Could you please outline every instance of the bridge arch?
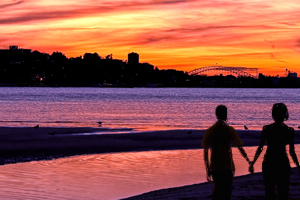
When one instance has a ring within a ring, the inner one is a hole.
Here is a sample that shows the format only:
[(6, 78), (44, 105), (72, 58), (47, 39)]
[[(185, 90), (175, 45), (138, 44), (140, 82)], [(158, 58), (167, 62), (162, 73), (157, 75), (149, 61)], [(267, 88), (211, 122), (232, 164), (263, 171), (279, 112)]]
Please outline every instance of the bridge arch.
[[(224, 72), (228, 74), (229, 75), (233, 75), (239, 77), (251, 77), (257, 79), (258, 77), (258, 68), (237, 67), (221, 66), (207, 66), (205, 67), (198, 68), (188, 72), (189, 75), (199, 75), (204, 74), (207, 72), (214, 72), (217, 74), (224, 74), (220, 72)], [(253, 74), (254, 72), (254, 76)]]

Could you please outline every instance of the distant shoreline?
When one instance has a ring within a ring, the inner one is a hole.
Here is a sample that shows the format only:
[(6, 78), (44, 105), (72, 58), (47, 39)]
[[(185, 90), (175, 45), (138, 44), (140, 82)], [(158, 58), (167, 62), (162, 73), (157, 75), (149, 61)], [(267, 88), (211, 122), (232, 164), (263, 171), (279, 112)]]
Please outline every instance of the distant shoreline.
[(209, 86), (188, 86), (190, 87), (184, 86), (141, 86), (42, 86), (36, 85), (32, 86), (20, 85), (15, 85), (11, 84), (13, 85), (0, 85), (0, 88), (8, 88), (12, 87), (23, 88), (64, 88), (223, 88), (238, 89), (242, 88), (247, 89), (247, 88), (252, 89), (300, 89), (300, 85), (299, 87), (262, 87), (264, 86), (258, 87), (233, 87)]

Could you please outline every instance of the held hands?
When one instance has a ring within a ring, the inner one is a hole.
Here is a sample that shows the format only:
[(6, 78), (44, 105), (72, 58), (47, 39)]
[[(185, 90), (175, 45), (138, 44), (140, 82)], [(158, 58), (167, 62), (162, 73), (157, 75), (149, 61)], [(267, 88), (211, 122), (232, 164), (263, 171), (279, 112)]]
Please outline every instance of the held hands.
[(207, 171), (207, 177), (206, 177), (208, 182), (212, 182), (212, 172), (209, 168)]
[(249, 163), (249, 170), (248, 170), (252, 175), (254, 172), (254, 162), (252, 161), (250, 162)]
[(247, 162), (249, 163), (249, 167), (248, 171), (252, 174), (254, 173), (254, 161), (250, 161), (248, 157), (246, 157)]

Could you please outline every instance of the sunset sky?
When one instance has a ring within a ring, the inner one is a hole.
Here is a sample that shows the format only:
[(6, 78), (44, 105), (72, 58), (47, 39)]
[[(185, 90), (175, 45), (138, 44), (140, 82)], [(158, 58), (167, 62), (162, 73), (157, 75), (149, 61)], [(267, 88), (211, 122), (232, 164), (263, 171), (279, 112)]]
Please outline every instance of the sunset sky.
[(300, 1), (295, 0), (162, 0), (11, 0), (0, 0), (0, 48), (6, 48), (10, 45), (17, 45), (21, 48), (28, 48), (51, 54), (54, 51), (60, 51), (68, 57), (76, 57), (88, 52), (92, 53), (96, 52), (103, 57), (112, 53), (114, 59), (127, 59), (128, 52), (136, 52), (140, 54), (140, 61), (150, 63), (161, 69), (174, 69), (188, 71), (204, 66), (216, 65), (252, 67), (258, 67), (260, 72), (265, 74), (285, 76), (285, 68), (300, 75)]

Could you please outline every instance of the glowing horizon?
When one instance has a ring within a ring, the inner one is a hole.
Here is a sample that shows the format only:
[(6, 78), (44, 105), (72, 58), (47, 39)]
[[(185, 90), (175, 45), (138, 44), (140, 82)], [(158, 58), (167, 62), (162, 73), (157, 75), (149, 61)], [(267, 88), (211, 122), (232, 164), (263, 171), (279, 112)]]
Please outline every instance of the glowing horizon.
[(191, 0), (151, 0), (147, 1), (137, 0), (117, 0), (113, 1), (103, 0), (88, 0), (84, 1), (72, 0), (61, 1), (55, 0), (50, 1), (42, 0), (3, 0), (0, 4), (1, 15), (0, 20), (1, 27), (0, 38), (0, 47), (5, 48), (12, 45), (48, 53), (59, 51), (63, 53), (68, 57), (78, 57), (88, 52), (92, 53), (96, 52), (101, 56), (112, 54), (114, 58), (126, 60), (128, 52), (136, 52), (140, 54), (140, 62), (149, 62), (160, 69), (172, 69), (188, 71), (201, 67), (215, 65), (247, 67), (259, 68), (259, 72), (269, 75), (277, 75), (284, 76), (287, 69), (300, 75), (300, 37), (298, 33), (300, 26), (300, 4), (292, 0), (279, 0), (271, 1), (253, 0), (249, 1), (243, 0), (213, 0), (209, 1)]

